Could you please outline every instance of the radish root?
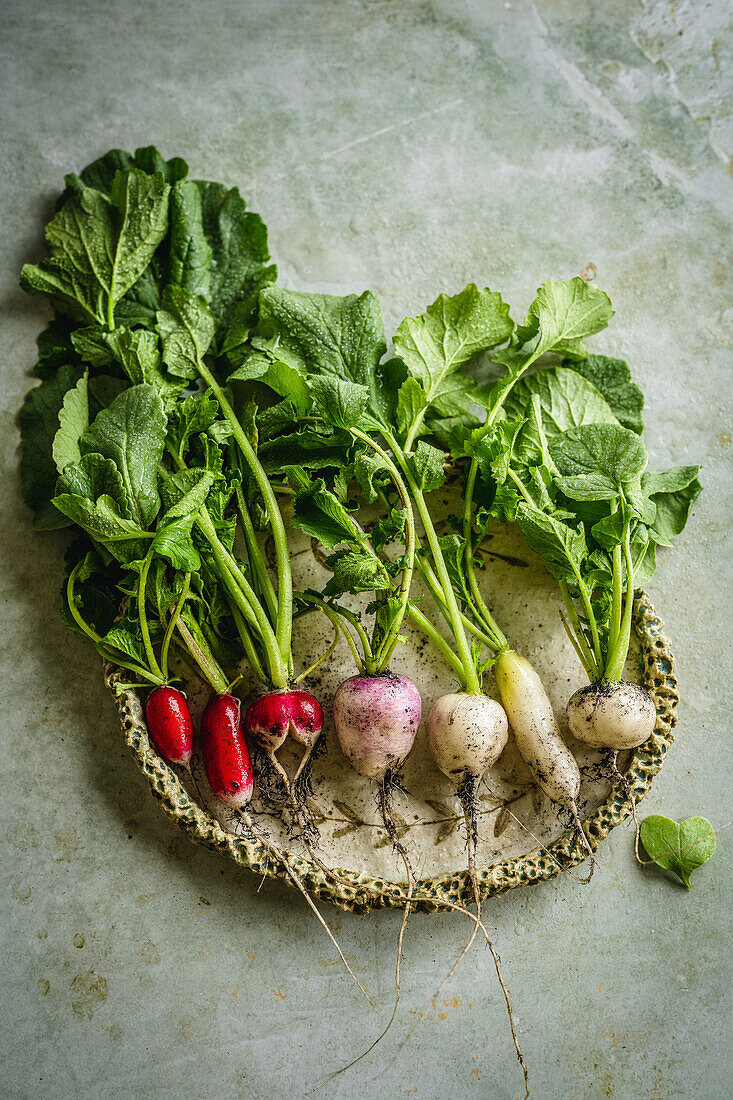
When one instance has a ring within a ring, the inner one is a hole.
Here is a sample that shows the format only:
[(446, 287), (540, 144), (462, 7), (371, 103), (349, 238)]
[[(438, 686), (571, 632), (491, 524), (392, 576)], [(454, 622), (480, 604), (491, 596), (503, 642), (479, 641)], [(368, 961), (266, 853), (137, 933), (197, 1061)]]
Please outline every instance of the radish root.
[[(529, 1097), (528, 1071), (518, 1040), (510, 997), (502, 973), (499, 956), (481, 919), (482, 913), (482, 902), (476, 867), (476, 855), (478, 836), (478, 827), (477, 814), (478, 805), (476, 792), (478, 784), (476, 776), (468, 776), (457, 793), (462, 805), (467, 834), (468, 871), (472, 886), (476, 905), (475, 924), (469, 939), (448, 973), (442, 981), (431, 999), (431, 1005), (435, 1005), (445, 987), (456, 973), (461, 963), (472, 947), (479, 930), (482, 929), (493, 960), (496, 972), (505, 1000), (515, 1050), (523, 1072), (525, 1087), (525, 1100)], [(418, 1020), (400, 1045), (400, 1050), (409, 1040), (419, 1024)]]
[(408, 882), (408, 891), (398, 938), (395, 977), (395, 998), (392, 1013), (385, 1027), (368, 1048), (346, 1065), (333, 1072), (321, 1081), (311, 1092), (314, 1092), (324, 1084), (352, 1067), (369, 1054), (388, 1033), (396, 1017), (400, 1000), (400, 978), (403, 942), (408, 918), (411, 911), (415, 879), (407, 851), (400, 840), (390, 807), (390, 796), (393, 780), (391, 773), (387, 773), (380, 786), (380, 807), (387, 832), (393, 846), (400, 856), (404, 864)]
[(272, 859), (281, 864), (292, 883), (301, 893), (328, 936), (337, 952), (344, 966), (359, 988), (372, 1009), (378, 1014), (376, 1006), (350, 966), (328, 925), (283, 852), (264, 835), (254, 824), (248, 812), (241, 811), (242, 819), (253, 836), (261, 846), (265, 848)]

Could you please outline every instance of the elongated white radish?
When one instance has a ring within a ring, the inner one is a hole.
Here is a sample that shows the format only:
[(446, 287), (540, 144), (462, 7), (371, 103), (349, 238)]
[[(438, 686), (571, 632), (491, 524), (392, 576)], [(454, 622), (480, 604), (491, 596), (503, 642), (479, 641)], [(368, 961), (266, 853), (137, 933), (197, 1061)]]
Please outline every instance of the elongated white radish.
[(637, 747), (646, 741), (654, 731), (656, 712), (654, 700), (642, 686), (628, 682), (606, 683), (601, 682), (588, 685), (576, 691), (567, 704), (566, 715), (570, 731), (577, 739), (597, 748), (608, 748), (617, 752)]
[(570, 810), (580, 839), (590, 858), (590, 870), (583, 882), (589, 882), (595, 866), (594, 854), (579, 817), (577, 802), (580, 791), (580, 773), (577, 762), (562, 737), (548, 697), (539, 675), (528, 660), (513, 650), (507, 649), (498, 656), (494, 669), (503, 704), (513, 730), (518, 749), (533, 774), (538, 786), (554, 801)]
[(554, 801), (569, 808), (575, 808), (580, 789), (580, 773), (576, 760), (562, 738), (550, 702), (539, 675), (527, 659), (512, 650), (505, 650), (498, 658), (494, 667), (497, 685), (520, 752), (542, 790)]

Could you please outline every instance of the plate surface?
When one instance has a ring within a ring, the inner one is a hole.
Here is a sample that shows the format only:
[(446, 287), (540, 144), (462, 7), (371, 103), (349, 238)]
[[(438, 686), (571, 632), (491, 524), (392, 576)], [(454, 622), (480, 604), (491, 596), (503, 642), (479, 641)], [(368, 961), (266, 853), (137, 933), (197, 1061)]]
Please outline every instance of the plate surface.
[[(339, 748), (330, 715), (331, 701), (340, 682), (355, 671), (344, 641), (307, 682), (323, 704), (326, 721), (314, 765), (311, 810), (320, 832), (319, 859), (339, 873), (338, 884), (315, 865), (293, 832), (287, 812), (279, 815), (256, 795), (252, 815), (259, 828), (284, 850), (297, 874), (311, 892), (343, 908), (360, 911), (383, 906), (402, 907), (406, 898), (404, 867), (381, 826), (374, 785), (350, 769)], [(427, 748), (424, 722), (434, 699), (456, 687), (451, 673), (424, 637), (407, 623), (408, 644), (397, 649), (392, 670), (413, 678), (423, 695), (423, 719), (413, 753), (403, 769), (402, 789), (395, 792), (394, 807), (403, 840), (420, 883), (415, 906), (428, 912), (473, 900), (465, 866), (465, 838), (457, 800), (448, 781), (436, 770)], [(561, 810), (535, 787), (511, 740), (482, 787), (478, 862), (481, 890), (486, 897), (548, 878), (582, 861), (586, 854)], [(566, 636), (559, 615), (561, 603), (556, 584), (513, 527), (496, 526), (484, 544), (486, 567), (481, 576), (482, 591), (511, 644), (534, 662), (559, 717), (573, 691), (585, 682), (585, 675)], [(247, 835), (242, 820), (210, 795), (199, 757), (192, 759), (192, 778), (163, 762), (149, 741), (138, 691), (126, 690), (116, 700), (127, 742), (162, 806), (192, 838), (261, 873), (288, 879), (284, 867), (273, 865), (262, 845)], [(643, 684), (654, 696), (657, 712), (656, 731), (646, 744), (619, 762), (637, 802), (645, 795), (672, 742), (678, 697), (673, 658), (661, 623), (645, 592), (637, 592), (634, 609), (635, 636), (626, 676)], [(567, 736), (583, 774), (579, 809), (593, 848), (631, 812), (622, 784), (611, 782), (601, 755)], [(299, 667), (307, 668), (331, 644), (333, 628), (317, 612), (295, 623), (294, 649)], [(296, 532), (291, 544), (295, 588), (321, 587), (328, 575), (308, 539)], [(185, 685), (196, 721), (210, 692), (199, 681)], [(107, 665), (105, 675), (110, 689), (125, 676)], [(298, 754), (279, 756), (291, 773)], [(436, 622), (428, 598), (420, 606)], [(485, 689), (494, 692), (492, 677), (486, 677)]]

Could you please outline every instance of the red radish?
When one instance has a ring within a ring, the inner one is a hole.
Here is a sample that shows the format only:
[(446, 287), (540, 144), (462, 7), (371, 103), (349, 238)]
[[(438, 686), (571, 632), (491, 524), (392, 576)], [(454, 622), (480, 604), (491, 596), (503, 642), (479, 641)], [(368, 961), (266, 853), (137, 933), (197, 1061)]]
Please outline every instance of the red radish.
[(308, 749), (312, 749), (323, 727), (323, 711), (317, 699), (307, 691), (294, 689), (262, 695), (249, 706), (245, 716), (245, 729), (265, 751), (273, 752), (280, 748), (289, 734)]
[(213, 794), (222, 802), (235, 809), (241, 809), (250, 802), (253, 790), (253, 771), (248, 748), (242, 730), (241, 701), (229, 693), (225, 692), (212, 696), (204, 711), (201, 721), (201, 747), (205, 772)]
[[(307, 691), (295, 689), (267, 693), (259, 697), (248, 708), (245, 717), (245, 728), (255, 744), (262, 750), (279, 776), (287, 792), (291, 804), (304, 832), (317, 836), (317, 831), (305, 810), (308, 770), (313, 750), (323, 727), (323, 711), (317, 699)], [(306, 749), (291, 780), (275, 753), (285, 742), (289, 734)]]
[(145, 706), (145, 716), (150, 736), (158, 752), (166, 761), (188, 768), (191, 759), (193, 747), (193, 724), (186, 697), (183, 693), (165, 684), (155, 688), (148, 696)]
[(421, 719), (421, 697), (415, 684), (406, 677), (385, 674), (373, 676), (353, 676), (340, 685), (334, 698), (333, 707), (334, 722), (340, 744), (345, 755), (357, 772), (382, 784), (403, 764), (412, 750)]

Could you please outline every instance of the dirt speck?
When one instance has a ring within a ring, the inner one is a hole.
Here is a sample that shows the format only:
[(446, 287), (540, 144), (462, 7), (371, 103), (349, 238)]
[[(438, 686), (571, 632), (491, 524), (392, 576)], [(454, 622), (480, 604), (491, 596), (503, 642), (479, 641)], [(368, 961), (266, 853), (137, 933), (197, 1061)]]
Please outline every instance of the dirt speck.
[(19, 880), (15, 880), (11, 885), (11, 895), (15, 900), (23, 902), (28, 900), (31, 895), (31, 889), (30, 885)]
[(72, 1007), (74, 1014), (81, 1018), (91, 1019), (99, 1005), (106, 1001), (108, 992), (108, 984), (106, 978), (96, 974), (92, 969), (75, 976), (71, 984), (72, 996)]
[(46, 996), (50, 991), (50, 981), (44, 978), (38, 980), (38, 988), (39, 992), (42, 996)]
[(70, 862), (79, 849), (80, 845), (78, 834), (75, 827), (69, 825), (69, 827), (56, 830), (54, 833), (54, 838), (60, 850), (60, 854), (57, 858), (57, 862)]
[(85, 938), (84, 934), (79, 932), (75, 934), (72, 941), (75, 948), (82, 949), (85, 945)]
[(148, 940), (141, 948), (139, 954), (141, 960), (144, 964), (152, 966), (157, 965), (161, 962), (161, 956), (155, 944)]
[(729, 449), (733, 443), (733, 436), (728, 431), (722, 430), (715, 434), (720, 446), (724, 449)]

